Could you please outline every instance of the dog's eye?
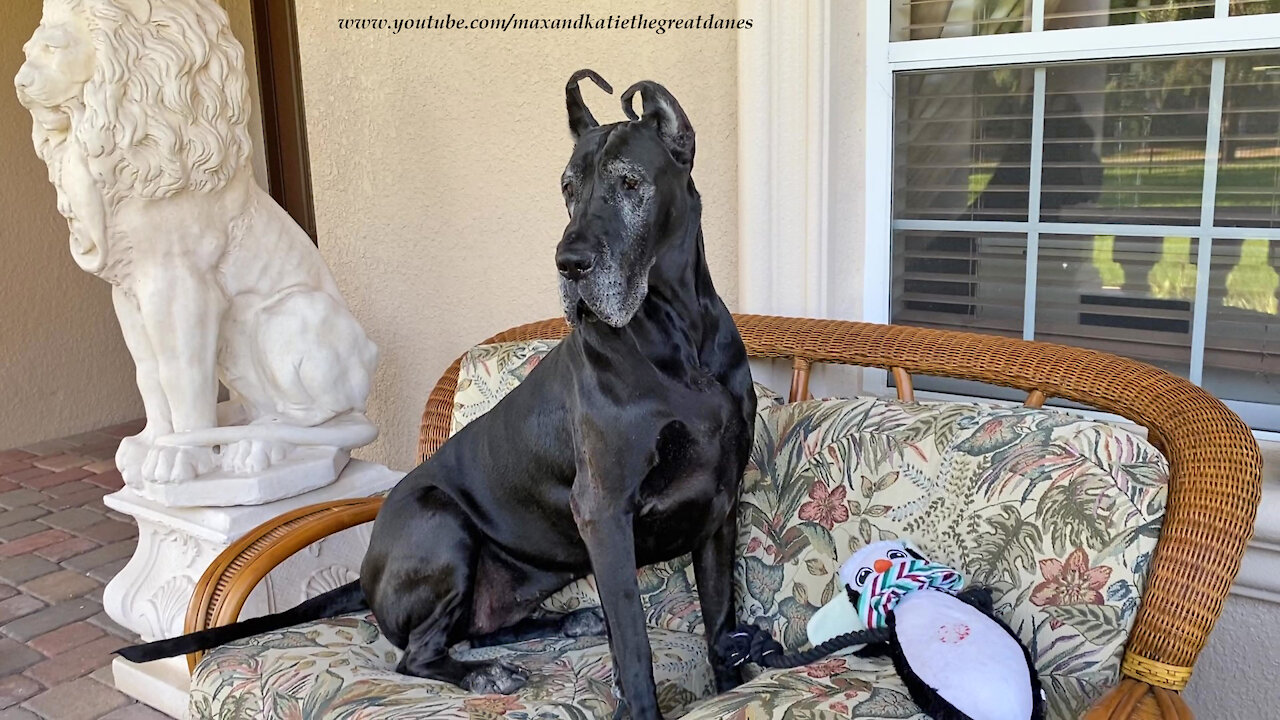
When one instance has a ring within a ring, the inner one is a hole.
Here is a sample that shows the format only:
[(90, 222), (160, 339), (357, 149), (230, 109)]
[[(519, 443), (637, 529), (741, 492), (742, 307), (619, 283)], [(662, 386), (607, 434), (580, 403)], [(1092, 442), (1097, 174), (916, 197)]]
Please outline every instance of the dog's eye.
[(871, 568), (863, 567), (858, 572), (855, 579), (859, 586), (863, 585), (867, 580), (872, 572)]
[(573, 188), (572, 183), (566, 182), (562, 184), (562, 192), (567, 198), (571, 198), (573, 195)]
[(623, 177), (623, 183), (625, 188), (630, 191), (637, 190), (641, 182), (640, 178), (637, 176), (628, 174)]

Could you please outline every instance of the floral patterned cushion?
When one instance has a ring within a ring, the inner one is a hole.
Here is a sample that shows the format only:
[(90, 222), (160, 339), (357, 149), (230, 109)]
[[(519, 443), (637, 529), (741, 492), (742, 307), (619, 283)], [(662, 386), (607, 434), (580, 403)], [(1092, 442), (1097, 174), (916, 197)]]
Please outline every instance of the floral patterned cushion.
[(866, 398), (800, 403), (764, 408), (758, 421), (752, 460), (745, 476), (740, 516), (740, 558), (736, 579), (741, 621), (765, 623), (789, 649), (804, 646), (807, 619), (836, 593), (835, 569), (852, 551), (875, 540), (908, 537), (931, 557), (960, 569), (971, 582), (993, 586), (997, 610), (1031, 649), (1046, 689), (1052, 718), (1075, 718), (1094, 699), (1117, 681), (1121, 655), (1145, 582), (1164, 511), (1168, 470), (1165, 460), (1147, 441), (1127, 430), (1061, 412), (955, 403), (921, 404)]
[[(189, 710), (191, 720), (382, 720), (390, 718), (420, 720), (574, 720), (612, 716), (617, 704), (611, 685), (611, 662), (605, 638), (553, 638), (454, 653), (460, 660), (506, 659), (530, 670), (530, 680), (515, 696), (473, 695), (451, 684), (400, 675), (394, 671), (400, 653), (381, 635), (371, 615), (355, 614), (260, 635), (211, 650), (192, 674)], [(666, 717), (680, 717), (696, 699), (710, 695), (714, 686), (703, 637), (685, 633), (653, 629), (650, 634), (659, 702)]]
[(732, 691), (698, 703), (684, 716), (685, 720), (787, 720), (804, 718), (827, 720), (928, 720), (911, 699), (889, 659), (840, 656), (822, 660), (800, 668), (762, 672)]

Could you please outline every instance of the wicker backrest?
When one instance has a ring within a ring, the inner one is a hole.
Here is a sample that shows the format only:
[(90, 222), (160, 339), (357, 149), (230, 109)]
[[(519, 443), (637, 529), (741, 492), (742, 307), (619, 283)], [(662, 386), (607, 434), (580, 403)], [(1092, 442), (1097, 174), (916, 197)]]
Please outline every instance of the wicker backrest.
[[(1148, 429), (1151, 440), (1169, 459), (1171, 474), (1168, 507), (1147, 586), (1126, 651), (1122, 672), (1157, 687), (1181, 690), (1222, 609), (1252, 530), (1261, 491), (1261, 454), (1250, 429), (1220, 401), (1188, 381), (1144, 363), (1092, 350), (969, 333), (842, 321), (735, 314), (735, 320), (751, 357), (793, 359), (792, 400), (806, 397), (809, 366), (818, 362), (893, 369), (902, 396), (909, 397), (911, 373), (979, 381), (1025, 391), (1032, 406), (1054, 397), (1078, 402), (1128, 419)], [(418, 451), (420, 461), (434, 452), (448, 436), (461, 357), (451, 365), (432, 392), (423, 414)], [(562, 319), (553, 319), (520, 326), (491, 337), (485, 343), (564, 337), (570, 329)]]

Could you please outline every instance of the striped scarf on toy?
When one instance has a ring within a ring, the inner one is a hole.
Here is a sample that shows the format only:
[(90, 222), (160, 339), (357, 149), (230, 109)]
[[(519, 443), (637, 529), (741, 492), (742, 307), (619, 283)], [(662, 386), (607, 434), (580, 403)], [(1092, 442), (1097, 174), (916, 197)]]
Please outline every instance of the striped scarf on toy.
[(864, 586), (860, 594), (857, 609), (859, 616), (869, 629), (886, 627), (886, 614), (893, 609), (904, 595), (914, 591), (928, 589), (949, 592), (959, 591), (963, 584), (963, 578), (957, 571), (944, 565), (915, 559), (897, 562), (883, 573), (872, 577)]

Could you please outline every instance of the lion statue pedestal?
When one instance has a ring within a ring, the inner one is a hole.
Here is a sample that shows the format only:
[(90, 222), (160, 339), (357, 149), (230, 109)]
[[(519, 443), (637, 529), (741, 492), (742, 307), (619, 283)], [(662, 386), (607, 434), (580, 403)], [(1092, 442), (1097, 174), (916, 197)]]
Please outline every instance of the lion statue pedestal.
[[(388, 488), (402, 475), (381, 466), (347, 461), (351, 450), (371, 442), (378, 433), (364, 413), (378, 352), (356, 320), (312, 241), (255, 181), (250, 167), (249, 110), (243, 48), (230, 32), (226, 12), (213, 0), (45, 0), (42, 21), (24, 48), (26, 59), (14, 80), (19, 100), (32, 113), (34, 149), (48, 166), (60, 213), (68, 220), (71, 256), (81, 268), (109, 282), (120, 328), (133, 359), (147, 422), (142, 432), (123, 441), (115, 459), (127, 487), (104, 502), (137, 518), (141, 533), (135, 556), (103, 593), (110, 617), (149, 640), (180, 632), (192, 585), (217, 553), (257, 523), (287, 510), (335, 497), (365, 496)], [(314, 572), (330, 579), (354, 574), (364, 547), (358, 538), (326, 543), (343, 550), (342, 558), (283, 581), (282, 608), (324, 588)], [(133, 695), (172, 713), (183, 691), (171, 667), (150, 670), (115, 662)], [(250, 610), (268, 611), (274, 602), (269, 588)], [(220, 384), (230, 397), (219, 405)]]

